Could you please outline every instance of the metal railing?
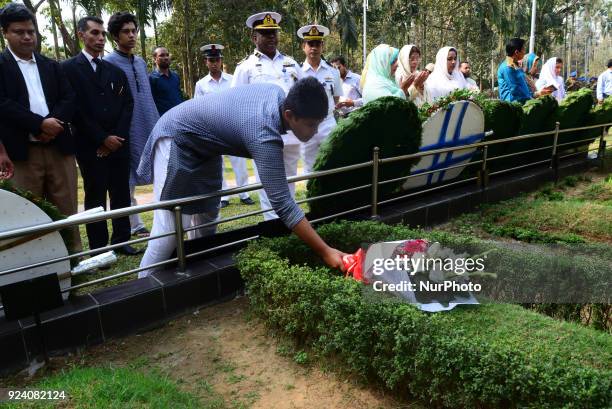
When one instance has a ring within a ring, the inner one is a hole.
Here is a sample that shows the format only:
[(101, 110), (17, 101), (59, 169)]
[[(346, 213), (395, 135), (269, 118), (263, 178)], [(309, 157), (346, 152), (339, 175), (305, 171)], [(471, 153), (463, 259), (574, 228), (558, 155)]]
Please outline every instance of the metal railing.
[[(378, 147), (373, 148), (372, 160), (358, 164), (287, 178), (288, 184), (367, 168), (372, 170), (371, 183), (297, 201), (298, 205), (318, 200), (338, 196), (364, 189), (371, 189), (371, 203), (310, 221), (316, 223), (369, 209), (372, 218), (378, 217), (378, 206), (454, 186), (476, 181), (483, 190), (489, 184), (489, 177), (548, 162), (556, 174), (560, 159), (597, 150), (599, 159), (604, 159), (606, 147), (606, 130), (612, 123), (560, 130), (558, 121), (554, 130), (459, 146), (444, 148), (387, 158), (380, 158), (381, 153)], [(186, 271), (187, 259), (210, 253), (258, 238), (256, 235), (186, 255), (184, 233), (265, 213), (273, 209), (263, 209), (225, 218), (195, 226), (183, 228), (181, 209), (186, 205), (207, 199), (259, 190), (263, 186), (259, 183), (240, 187), (196, 196), (141, 205), (80, 216), (76, 215), (71, 218), (39, 225), (0, 232), (0, 241), (15, 239), (3, 245), (4, 247), (49, 233), (70, 227), (161, 209), (174, 211), (175, 230), (167, 233), (132, 240), (23, 266), (0, 271), (2, 276), (75, 258), (79, 258), (119, 248), (125, 245), (137, 244), (165, 237), (176, 236), (177, 256), (154, 264), (110, 275), (68, 287), (63, 292), (72, 291), (137, 273), (141, 271), (166, 266), (177, 263), (177, 271), (181, 273)], [(379, 176), (380, 166), (401, 161), (408, 161), (434, 155), (469, 149), (479, 149), (482, 153), (481, 159), (464, 164), (455, 165), (387, 180), (380, 181)], [(476, 176), (445, 183), (383, 200), (379, 200), (379, 186), (458, 168), (480, 165)], [(598, 128), (602, 129), (598, 148), (584, 150), (559, 157), (559, 147), (594, 141), (593, 138), (559, 144), (559, 134)], [(492, 157), (489, 154), (490, 147), (501, 144), (509, 144), (529, 139), (548, 137), (553, 135), (553, 145)], [(551, 149), (550, 158), (489, 173), (489, 163), (496, 160), (518, 156)], [(485, 136), (492, 135), (488, 131)]]

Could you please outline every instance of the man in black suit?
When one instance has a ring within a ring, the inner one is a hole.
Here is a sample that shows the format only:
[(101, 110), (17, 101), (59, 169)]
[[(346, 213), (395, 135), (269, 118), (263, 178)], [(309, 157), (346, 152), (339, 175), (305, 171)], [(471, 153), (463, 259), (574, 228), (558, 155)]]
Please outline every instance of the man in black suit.
[[(77, 138), (77, 158), (84, 183), (85, 193), (85, 209), (101, 206), (106, 208), (107, 192), (110, 199), (110, 209), (129, 207), (131, 203), (129, 187), (130, 157), (128, 142), (133, 106), (133, 101), (127, 79), (122, 70), (99, 58), (104, 49), (106, 33), (103, 22), (99, 17), (83, 17), (77, 24), (78, 35), (84, 46), (83, 51), (76, 56), (62, 63), (62, 67), (76, 92), (78, 102), (74, 120)], [(109, 238), (106, 222), (99, 222), (86, 225), (90, 249), (106, 246)], [(131, 235), (129, 217), (113, 219), (112, 244), (128, 241)], [(128, 244), (116, 250), (125, 254), (136, 254), (139, 252)]]
[[(0, 55), (0, 134), (8, 155), (14, 163), (14, 184), (52, 202), (66, 217), (77, 212), (77, 176), (75, 158), (75, 140), (69, 129), (75, 107), (75, 95), (59, 64), (35, 52), (37, 41), (33, 15), (22, 4), (10, 3), (0, 10), (0, 25), (8, 46)], [(70, 250), (74, 252), (81, 250), (80, 236), (77, 228), (73, 228)]]

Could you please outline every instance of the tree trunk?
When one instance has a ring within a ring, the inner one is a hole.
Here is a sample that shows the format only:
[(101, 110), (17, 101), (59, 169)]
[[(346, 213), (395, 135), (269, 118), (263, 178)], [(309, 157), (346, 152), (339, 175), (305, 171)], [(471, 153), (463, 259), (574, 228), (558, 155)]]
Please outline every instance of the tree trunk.
[(151, 13), (152, 11), (152, 21), (154, 33), (155, 45), (157, 48), (160, 44), (159, 45), (158, 35), (157, 24), (156, 20), (155, 11), (152, 5)]
[(570, 73), (569, 69), (571, 64), (570, 64), (567, 58), (567, 46), (568, 26), (568, 22), (569, 16), (566, 12), (566, 15), (564, 21), (563, 42), (563, 51), (564, 71), (565, 75), (563, 76), (568, 79)]
[(573, 62), (573, 57), (574, 37), (574, 27), (575, 17), (575, 13), (576, 12), (572, 13), (572, 17), (570, 31), (570, 42), (569, 47), (568, 64), (570, 67), (570, 72)]
[[(76, 0), (73, 0), (72, 5), (73, 30), (74, 40), (74, 51), (73, 55), (75, 55), (79, 53), (81, 49), (79, 41), (77, 34), (78, 29), (77, 27), (77, 23), (76, 12), (77, 4)], [(58, 11), (62, 9), (58, 7)]]
[(54, 2), (52, 0), (49, 4), (50, 8), (51, 23), (52, 29), (54, 48), (55, 56), (56, 60), (60, 61), (60, 52), (58, 40), (57, 30), (57, 26), (55, 20), (56, 11), (54, 6)]
[(186, 93), (189, 97), (193, 97), (192, 74), (192, 60), (191, 62), (192, 55), (191, 48), (191, 44), (189, 36), (190, 31), (189, 20), (189, 4), (188, 0), (184, 0), (184, 10), (183, 17), (185, 30), (184, 30), (186, 53), (186, 72), (187, 70), (186, 83), (187, 87), (186, 89)]
[(427, 63), (427, 52), (426, 31), (426, 26), (427, 16), (426, 9), (423, 10), (424, 13), (422, 23), (422, 56), (423, 64), (426, 65)]
[(139, 29), (141, 50), (141, 56), (146, 62), (146, 39), (145, 26), (147, 21), (146, 14), (147, 9), (146, 4), (144, 4), (146, 0), (138, 0), (137, 17), (140, 25)]
[(61, 9), (58, 7), (57, 0), (50, 0), (53, 4), (54, 9), (58, 10), (58, 13), (55, 14), (56, 25), (60, 32), (64, 45), (66, 58), (68, 58), (75, 55), (79, 53), (79, 48), (78, 44), (68, 31), (65, 25), (60, 11)]

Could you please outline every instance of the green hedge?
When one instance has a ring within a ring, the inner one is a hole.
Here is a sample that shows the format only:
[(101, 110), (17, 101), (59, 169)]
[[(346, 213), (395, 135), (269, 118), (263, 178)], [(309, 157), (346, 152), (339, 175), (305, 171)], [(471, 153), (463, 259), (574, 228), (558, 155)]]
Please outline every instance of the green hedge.
[[(558, 106), (556, 99), (551, 96), (547, 96), (529, 100), (523, 106), (523, 118), (521, 123), (521, 127), (518, 134), (523, 135), (554, 130), (555, 128), (555, 116)], [(542, 148), (553, 145), (554, 135), (546, 137), (538, 137), (516, 142), (516, 151), (524, 151), (534, 149)], [(522, 164), (532, 163), (542, 160), (551, 158), (552, 148), (545, 150), (534, 152), (519, 156), (515, 159)]]
[[(394, 97), (383, 97), (369, 103), (353, 113), (345, 120), (340, 122), (321, 146), (314, 167), (315, 172), (366, 162), (372, 160), (372, 149), (377, 145), (380, 149), (380, 158), (398, 156), (417, 152), (421, 144), (422, 128), (417, 109), (413, 103)], [(371, 167), (358, 170), (309, 180), (307, 186), (309, 198), (371, 183), (372, 177)], [(333, 213), (367, 204), (371, 199), (371, 189), (362, 189), (347, 194), (314, 201), (310, 203), (310, 212), (316, 216)], [(381, 166), (379, 172), (380, 181), (409, 175), (411, 166), (418, 162), (417, 160), (398, 162)], [(400, 188), (401, 181), (381, 186), (379, 192), (382, 199)]]
[[(560, 129), (565, 129), (585, 126), (589, 118), (589, 113), (593, 107), (594, 99), (590, 89), (581, 89), (579, 91), (568, 93), (566, 97), (562, 100), (557, 109), (555, 116), (556, 120), (560, 123)], [(583, 139), (584, 132), (580, 131), (565, 133), (560, 134), (558, 140), (560, 144), (577, 141)], [(560, 152), (566, 151), (577, 147), (590, 144), (587, 142), (578, 144), (567, 145), (560, 148)]]
[[(468, 408), (522, 407), (527, 408), (607, 408), (612, 398), (611, 385), (612, 338), (607, 334), (569, 323), (556, 321), (515, 305), (491, 304), (436, 314), (423, 313), (413, 306), (366, 291), (362, 284), (342, 277), (315, 262), (307, 248), (294, 237), (263, 240), (253, 243), (238, 255), (238, 266), (245, 280), (251, 304), (269, 323), (314, 349), (341, 361), (351, 370), (367, 379), (380, 381), (400, 395), (425, 401), (429, 407)], [(423, 233), (401, 227), (365, 222), (361, 223), (342, 223), (323, 226), (318, 232), (331, 244), (346, 251), (354, 251), (361, 243), (422, 237)], [(473, 239), (436, 233), (432, 238), (469, 244)]]
[[(608, 123), (612, 123), (612, 95), (604, 100), (602, 104), (596, 105), (589, 113), (585, 126), (603, 124)], [(602, 133), (602, 129), (594, 129), (590, 130), (585, 130), (581, 135), (580, 139), (585, 139), (590, 137), (594, 139), (600, 137)]]
[[(520, 104), (497, 100), (485, 100), (481, 105), (485, 119), (485, 131), (493, 130), (493, 135), (485, 137), (484, 141), (489, 141), (503, 139), (518, 135), (522, 120), (523, 112)], [(509, 144), (497, 144), (490, 147), (488, 151), (489, 158), (507, 154), (517, 151)], [(490, 171), (500, 170), (511, 166), (515, 166), (516, 158), (508, 158), (491, 161), (489, 165)], [(473, 160), (479, 160), (481, 157), (475, 156)]]

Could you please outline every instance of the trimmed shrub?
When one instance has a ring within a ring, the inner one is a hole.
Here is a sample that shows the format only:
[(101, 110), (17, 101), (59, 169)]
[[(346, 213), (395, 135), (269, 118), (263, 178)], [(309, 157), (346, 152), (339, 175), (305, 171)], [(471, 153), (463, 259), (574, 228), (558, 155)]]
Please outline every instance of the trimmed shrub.
[[(604, 100), (602, 104), (596, 105), (589, 113), (585, 126), (603, 124), (612, 122), (612, 95)], [(600, 137), (602, 133), (601, 127), (600, 129), (585, 130), (580, 137), (580, 139), (586, 139), (590, 137), (594, 139)]]
[[(314, 167), (315, 172), (366, 162), (372, 160), (372, 149), (377, 146), (380, 148), (380, 157), (384, 158), (416, 153), (421, 145), (422, 127), (416, 106), (412, 103), (396, 97), (383, 97), (369, 103), (353, 113), (345, 120), (340, 122), (321, 146)], [(312, 197), (339, 191), (371, 183), (371, 167), (309, 180), (307, 186), (307, 196)], [(316, 216), (325, 215), (367, 204), (371, 201), (371, 189), (365, 188), (342, 195), (317, 200), (310, 203), (310, 212)], [(409, 175), (411, 168), (418, 160), (397, 162), (380, 166), (379, 177), (381, 181)], [(401, 181), (380, 186), (380, 198), (386, 198), (401, 187)]]
[[(520, 130), (518, 135), (523, 135), (554, 130), (555, 126), (555, 114), (558, 107), (558, 104), (555, 98), (550, 96), (528, 100), (523, 106), (523, 117)], [(553, 145), (554, 135), (539, 137), (516, 142), (516, 151), (524, 151), (534, 149), (542, 148)], [(518, 156), (517, 159), (524, 164), (536, 162), (542, 160), (551, 158), (552, 148), (543, 150)]]
[[(589, 113), (593, 106), (594, 101), (592, 93), (590, 89), (582, 89), (578, 91), (569, 93), (560, 103), (555, 115), (555, 119), (560, 123), (560, 129), (565, 129), (583, 126), (586, 124), (589, 118)], [(581, 131), (575, 131), (577, 132), (563, 133), (560, 134), (558, 140), (559, 144), (567, 143), (580, 140), (585, 133)], [(589, 143), (580, 143), (576, 145), (567, 145), (560, 148), (560, 151), (564, 151), (584, 145)]]
[(546, 96), (544, 97), (532, 99), (526, 102), (523, 106), (523, 113), (524, 113), (519, 133), (520, 135), (554, 130), (555, 126), (555, 115), (558, 105), (556, 99), (551, 96)]
[[(306, 247), (295, 236), (256, 241), (238, 255), (238, 266), (245, 280), (252, 305), (269, 323), (325, 355), (333, 356), (357, 374), (367, 379), (380, 381), (400, 395), (425, 401), (428, 407), (463, 408), (575, 408), (580, 407), (607, 408), (612, 398), (611, 380), (612, 340), (609, 335), (573, 324), (553, 320), (515, 305), (491, 304), (434, 314), (423, 313), (413, 306), (366, 290), (363, 285), (317, 264)], [(346, 251), (353, 251), (364, 240), (371, 242), (424, 237), (423, 233), (400, 226), (389, 226), (370, 222), (346, 223), (325, 225), (318, 231), (330, 244)], [(442, 233), (431, 233), (431, 239), (469, 245), (474, 239)]]
[[(489, 141), (518, 136), (523, 116), (522, 106), (518, 103), (510, 103), (505, 101), (495, 100), (484, 100), (481, 105), (485, 118), (485, 131), (491, 130), (494, 132), (492, 136), (485, 137), (483, 141)], [(515, 152), (517, 151), (508, 143), (490, 146), (488, 152), (488, 157), (491, 158)], [(516, 157), (491, 161), (488, 166), (491, 171), (494, 171), (516, 165)], [(474, 161), (482, 158), (475, 156)]]

